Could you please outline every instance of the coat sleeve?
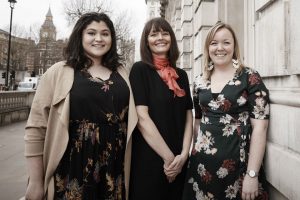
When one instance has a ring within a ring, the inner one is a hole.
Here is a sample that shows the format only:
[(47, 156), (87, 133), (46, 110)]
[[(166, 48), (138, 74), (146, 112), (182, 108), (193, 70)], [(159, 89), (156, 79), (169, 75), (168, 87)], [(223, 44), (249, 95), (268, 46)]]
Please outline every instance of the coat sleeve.
[(32, 103), (30, 112), (27, 123), (25, 129), (25, 134), (24, 138), (25, 142), (25, 156), (38, 156), (43, 155), (45, 135), (46, 133), (48, 119), (50, 107), (52, 102), (53, 92), (53, 82), (52, 77), (54, 77), (53, 70), (49, 69), (41, 78), (39, 85), (37, 89)]

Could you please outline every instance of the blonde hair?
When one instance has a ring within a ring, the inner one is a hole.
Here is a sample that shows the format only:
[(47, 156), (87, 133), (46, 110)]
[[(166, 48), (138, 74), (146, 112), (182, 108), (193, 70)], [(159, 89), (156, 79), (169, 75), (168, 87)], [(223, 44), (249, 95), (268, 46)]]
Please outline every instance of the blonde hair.
[(209, 56), (209, 48), (210, 44), (214, 37), (217, 31), (221, 30), (222, 29), (226, 29), (230, 31), (232, 35), (234, 42), (234, 48), (233, 59), (237, 60), (239, 64), (239, 68), (237, 70), (238, 73), (241, 72), (241, 71), (244, 66), (240, 57), (240, 54), (238, 42), (235, 34), (231, 26), (222, 22), (218, 22), (213, 26), (211, 27), (208, 33), (205, 41), (204, 52), (204, 64), (203, 73), (204, 77), (206, 80), (210, 79), (212, 72), (212, 70), (208, 70), (209, 64), (211, 60)]

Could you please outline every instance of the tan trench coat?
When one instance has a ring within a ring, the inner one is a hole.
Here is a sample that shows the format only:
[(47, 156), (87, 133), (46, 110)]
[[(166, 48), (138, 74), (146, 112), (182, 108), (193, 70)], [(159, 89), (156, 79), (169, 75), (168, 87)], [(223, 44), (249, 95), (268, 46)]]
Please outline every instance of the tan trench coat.
[[(44, 168), (44, 190), (48, 200), (52, 200), (54, 196), (54, 181), (53, 174), (66, 149), (68, 142), (69, 109), (70, 103), (69, 98), (69, 92), (72, 86), (74, 78), (74, 69), (68, 66), (64, 66), (66, 62), (60, 62), (55, 64), (43, 75), (33, 101), (30, 113), (25, 130), (25, 157), (38, 156), (43, 156)], [(129, 179), (130, 175), (131, 149), (131, 134), (137, 123), (137, 115), (131, 89), (129, 83), (128, 74), (124, 68), (120, 67), (118, 71), (123, 78), (124, 78), (130, 89), (130, 95), (128, 117), (127, 140), (127, 144), (125, 154), (125, 176), (126, 196), (128, 200)]]

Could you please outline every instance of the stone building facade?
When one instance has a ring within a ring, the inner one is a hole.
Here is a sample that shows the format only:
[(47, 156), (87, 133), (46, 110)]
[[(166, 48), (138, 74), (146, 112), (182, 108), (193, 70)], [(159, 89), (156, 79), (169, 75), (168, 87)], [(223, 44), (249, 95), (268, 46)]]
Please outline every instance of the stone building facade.
[(300, 51), (300, 23), (296, 20), (300, 18), (300, 1), (294, 0), (160, 0), (162, 6), (161, 13), (172, 25), (176, 34), (181, 53), (178, 67), (187, 70), (191, 83), (195, 76), (201, 73), (202, 69), (203, 50), (204, 42), (208, 29), (218, 21), (222, 21), (231, 25), (236, 31), (240, 46), (241, 54), (245, 64), (258, 70), (263, 77), (263, 79), (270, 91), (271, 107), (271, 116), (268, 134), (268, 139), (265, 159), (264, 163), (267, 173), (267, 179), (269, 183), (270, 191), (270, 199), (275, 200), (300, 200), (300, 175), (298, 171), (300, 164), (300, 124), (297, 122), (300, 117), (300, 61), (299, 57)]
[(147, 19), (150, 19), (156, 17), (160, 17), (161, 12), (160, 9), (161, 7), (160, 0), (145, 0), (145, 2), (147, 6)]
[[(16, 82), (21, 81), (28, 69), (34, 66), (34, 54), (35, 44), (34, 40), (30, 39), (31, 38), (26, 39), (13, 36), (11, 38), (10, 61), (9, 74), (11, 71), (15, 71), (15, 77), (12, 81), (12, 82)], [(8, 43), (9, 33), (5, 31), (0, 29), (0, 72), (2, 75), (2, 72), (6, 72), (7, 64)], [(0, 80), (0, 84), (4, 84), (5, 80), (1, 75)]]

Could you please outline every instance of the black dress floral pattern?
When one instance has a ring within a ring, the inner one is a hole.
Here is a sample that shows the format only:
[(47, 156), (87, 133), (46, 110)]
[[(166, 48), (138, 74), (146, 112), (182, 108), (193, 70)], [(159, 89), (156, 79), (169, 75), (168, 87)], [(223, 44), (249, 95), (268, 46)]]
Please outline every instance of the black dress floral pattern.
[(69, 135), (69, 142), (66, 151), (55, 172), (55, 200), (125, 200), (124, 170), (124, 157), (126, 142), (126, 132), (128, 113), (129, 93), (129, 89), (125, 81), (118, 72), (112, 72), (108, 80), (104, 80), (92, 77), (86, 70), (75, 71), (74, 82), (70, 94), (70, 112)]
[[(268, 91), (263, 83), (259, 74), (251, 68), (245, 67), (240, 73), (236, 73), (233, 79), (228, 82), (219, 94), (212, 94), (211, 89), (211, 84), (209, 80), (204, 80), (201, 75), (195, 78), (193, 93), (195, 112), (195, 117), (201, 119), (200, 128), (197, 135), (194, 135), (194, 140), (193, 147), (190, 158), (183, 197), (184, 200), (210, 200), (241, 199), (242, 181), (247, 169), (248, 156), (252, 129), (250, 122), (250, 118), (259, 119), (269, 119), (269, 102)], [(259, 175), (259, 197), (256, 199), (268, 199), (268, 194), (266, 190), (266, 182), (262, 166)]]

